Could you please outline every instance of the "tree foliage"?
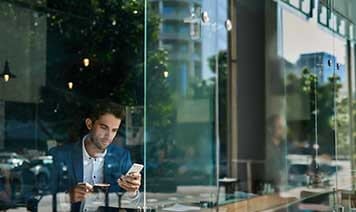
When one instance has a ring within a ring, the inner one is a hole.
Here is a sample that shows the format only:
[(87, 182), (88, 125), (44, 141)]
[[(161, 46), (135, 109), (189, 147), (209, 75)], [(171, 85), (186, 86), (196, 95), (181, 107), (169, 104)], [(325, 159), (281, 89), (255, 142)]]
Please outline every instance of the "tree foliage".
[[(323, 83), (319, 82), (317, 75), (311, 72), (307, 67), (302, 70), (301, 76), (297, 76), (294, 74), (289, 74), (287, 78), (287, 95), (297, 94), (301, 96), (302, 104), (308, 104), (309, 112), (309, 118), (300, 121), (302, 128), (297, 128), (289, 127), (289, 135), (294, 134), (293, 137), (305, 139), (309, 142), (311, 147), (317, 142), (320, 147), (319, 152), (334, 155), (335, 153), (335, 125), (334, 121), (335, 117), (335, 102), (338, 98), (341, 86), (340, 77), (336, 75), (330, 76), (327, 82)], [(341, 138), (344, 140), (347, 138)]]
[[(57, 131), (63, 131), (59, 134), (65, 135), (68, 128), (76, 131), (78, 127), (68, 127), (80, 122), (89, 104), (97, 99), (107, 99), (128, 106), (143, 106), (145, 89), (144, 56), (145, 27), (144, 18), (144, 0), (101, 0), (81, 1), (64, 0), (60, 1), (50, 0), (47, 6), (49, 11), (47, 15), (47, 84), (42, 90), (42, 105), (40, 113), (43, 120), (51, 122), (55, 120), (66, 120), (65, 124), (57, 124)], [(148, 60), (150, 64), (149, 71), (152, 67), (159, 66), (156, 72), (147, 73), (147, 89), (157, 89), (161, 94), (161, 99), (157, 103), (156, 113), (162, 114), (170, 108), (162, 105), (167, 103), (169, 96), (165, 81), (161, 74), (165, 68), (166, 58), (163, 52), (148, 46)], [(158, 33), (159, 19), (157, 15), (151, 13), (148, 17), (146, 34), (150, 45), (158, 41)], [(90, 65), (86, 67), (83, 62), (84, 57), (90, 59)], [(68, 89), (67, 82), (73, 82), (73, 90)]]

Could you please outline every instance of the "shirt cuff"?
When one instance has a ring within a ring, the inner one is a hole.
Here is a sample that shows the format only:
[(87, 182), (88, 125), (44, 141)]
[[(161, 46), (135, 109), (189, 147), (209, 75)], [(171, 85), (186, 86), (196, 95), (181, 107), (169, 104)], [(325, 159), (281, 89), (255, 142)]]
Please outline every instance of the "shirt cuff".
[(136, 192), (127, 192), (127, 195), (130, 200), (135, 200), (139, 198), (140, 194), (140, 192), (138, 191), (134, 191)]

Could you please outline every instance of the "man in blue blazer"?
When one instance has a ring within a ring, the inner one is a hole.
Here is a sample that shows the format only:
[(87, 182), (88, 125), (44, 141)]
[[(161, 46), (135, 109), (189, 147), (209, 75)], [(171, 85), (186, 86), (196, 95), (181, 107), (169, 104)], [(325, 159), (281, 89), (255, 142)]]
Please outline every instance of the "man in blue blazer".
[[(140, 173), (132, 173), (129, 175), (126, 174), (132, 164), (129, 151), (126, 150), (112, 143), (124, 116), (124, 108), (114, 103), (100, 102), (95, 104), (91, 112), (85, 120), (85, 124), (89, 132), (85, 135), (81, 141), (74, 143), (52, 148), (49, 153), (54, 157), (53, 180), (53, 184), (52, 188), (54, 196), (54, 201), (57, 192), (68, 192), (72, 211), (79, 211), (81, 203), (93, 189), (93, 184), (110, 184), (109, 192), (113, 192), (128, 191), (131, 198), (136, 198), (138, 195), (138, 191), (141, 184), (141, 177)], [(56, 206), (54, 204), (54, 211)]]

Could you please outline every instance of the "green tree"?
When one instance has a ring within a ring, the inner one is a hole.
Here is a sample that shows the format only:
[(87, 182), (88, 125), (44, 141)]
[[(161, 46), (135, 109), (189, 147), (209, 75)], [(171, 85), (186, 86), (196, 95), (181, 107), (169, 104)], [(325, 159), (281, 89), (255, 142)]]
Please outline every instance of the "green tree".
[(294, 125), (290, 124), (289, 130), (289, 135), (294, 134), (293, 137), (307, 139), (312, 146), (317, 140), (320, 147), (320, 153), (324, 153), (334, 155), (335, 153), (335, 132), (333, 120), (335, 116), (334, 109), (335, 109), (334, 102), (338, 95), (341, 86), (339, 77), (335, 75), (330, 77), (326, 83), (320, 83), (318, 77), (307, 68), (303, 68), (300, 78), (294, 74), (289, 74), (287, 78), (287, 95), (298, 94), (303, 102), (303, 104), (308, 104), (309, 112), (309, 118), (305, 120), (301, 120), (302, 130), (299, 128), (293, 128)]
[[(217, 55), (211, 56), (208, 60), (209, 66), (212, 72), (216, 74), (216, 67), (218, 71), (218, 81), (217, 81), (219, 88), (218, 92), (219, 118), (219, 130), (221, 146), (221, 151), (224, 152), (221, 156), (226, 156), (227, 141), (228, 117), (227, 111), (228, 109), (227, 101), (228, 101), (228, 64), (228, 54), (226, 50), (221, 50)], [(212, 83), (212, 90), (214, 90), (216, 80), (211, 80), (215, 83)]]
[[(76, 1), (68, 0), (58, 1), (52, 0), (47, 3), (47, 19), (48, 30), (47, 41), (47, 84), (42, 90), (42, 105), (40, 113), (42, 119), (48, 122), (55, 122), (54, 128), (62, 135), (66, 135), (69, 129), (71, 137), (78, 137), (77, 130), (81, 126), (77, 126), (86, 110), (87, 105), (96, 99), (108, 99), (127, 106), (144, 106), (144, 100), (144, 37), (145, 33), (144, 12), (144, 0), (109, 0)], [(169, 122), (168, 116), (170, 109), (169, 100), (170, 96), (165, 79), (162, 74), (166, 67), (167, 58), (164, 52), (152, 46), (158, 39), (159, 16), (150, 12), (147, 22), (147, 40), (149, 40), (147, 64), (149, 64), (147, 70), (155, 70), (147, 74), (147, 85), (146, 89), (157, 90), (161, 95), (155, 107), (148, 105), (156, 116), (162, 116), (161, 122)], [(91, 61), (88, 67), (84, 66), (83, 61), (85, 57)], [(67, 86), (67, 82), (73, 82), (74, 86), (71, 91)], [(67, 140), (65, 136), (62, 140)], [(155, 69), (151, 67), (159, 67)]]

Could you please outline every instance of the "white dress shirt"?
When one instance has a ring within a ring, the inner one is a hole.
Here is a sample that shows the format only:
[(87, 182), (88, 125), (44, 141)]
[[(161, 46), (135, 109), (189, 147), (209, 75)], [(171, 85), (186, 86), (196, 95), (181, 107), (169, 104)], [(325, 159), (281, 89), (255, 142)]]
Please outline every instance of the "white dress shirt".
[[(83, 181), (92, 185), (99, 183), (104, 183), (104, 158), (107, 153), (107, 149), (102, 153), (94, 155), (96, 157), (91, 157), (88, 153), (85, 147), (85, 141), (89, 135), (85, 135), (82, 140), (83, 168)], [(81, 211), (88, 212), (92, 211), (96, 211), (97, 206), (94, 202), (104, 204), (104, 193), (98, 194), (93, 193), (87, 197), (83, 202), (81, 206)], [(135, 201), (137, 205), (140, 200), (140, 192), (126, 192), (128, 196), (124, 195), (131, 203)]]
[[(87, 139), (88, 135), (87, 135), (83, 137), (82, 142), (82, 146), (83, 168), (83, 181), (92, 185), (99, 183), (103, 183), (104, 181), (104, 158), (107, 152), (107, 150), (104, 151), (104, 153), (98, 154), (94, 157), (90, 156), (87, 151), (85, 147), (85, 140)], [(98, 203), (104, 202), (102, 195), (98, 194), (92, 194), (87, 196), (86, 200), (82, 203), (82, 210), (80, 210), (85, 212), (96, 211), (94, 210), (98, 207), (95, 206), (90, 203), (96, 202), (100, 202)]]
[(83, 182), (86, 182), (92, 185), (99, 183), (103, 183), (104, 181), (104, 158), (107, 152), (107, 150), (104, 151), (104, 153), (98, 154), (94, 157), (91, 157), (88, 153), (85, 147), (85, 141), (87, 137), (88, 136), (84, 136), (82, 142), (83, 162)]

